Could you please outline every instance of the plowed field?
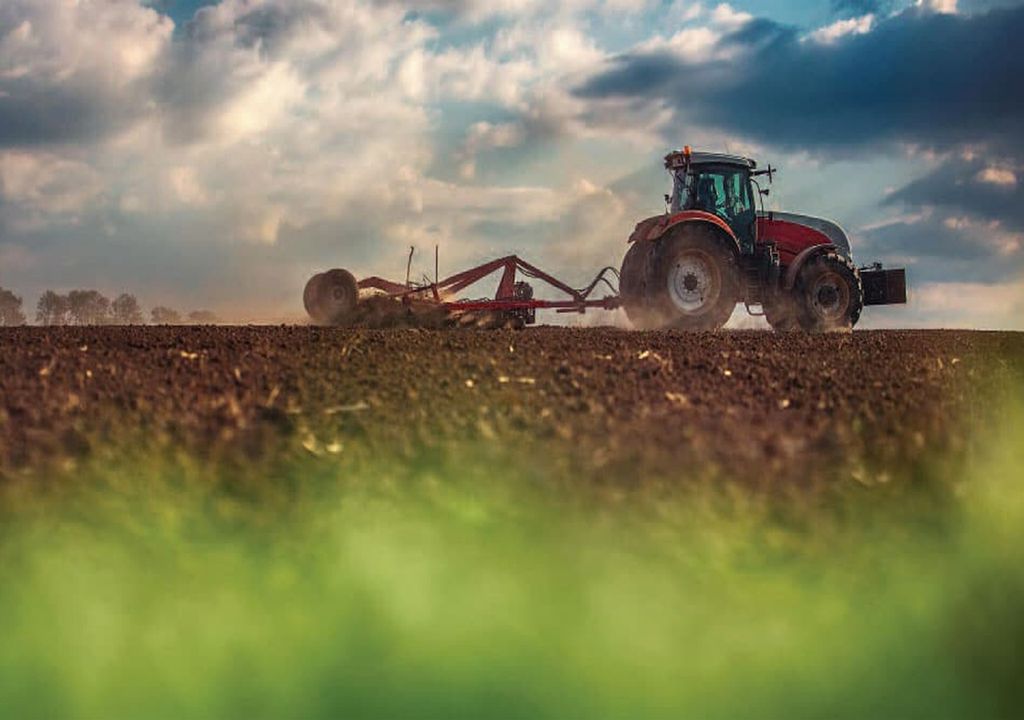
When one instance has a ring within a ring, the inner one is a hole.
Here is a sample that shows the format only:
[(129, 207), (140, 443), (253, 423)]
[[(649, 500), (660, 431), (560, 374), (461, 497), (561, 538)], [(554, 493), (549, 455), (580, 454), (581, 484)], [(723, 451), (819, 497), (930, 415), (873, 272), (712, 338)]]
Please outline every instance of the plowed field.
[(862, 332), (841, 336), (736, 332), (716, 334), (639, 333), (608, 329), (531, 328), (524, 331), (343, 330), (296, 327), (103, 328), (7, 329), (0, 336), (0, 468), (8, 475), (73, 464), (129, 436), (135, 446), (186, 450), (234, 462), (308, 454), (347, 459), (403, 456), (460, 443), (498, 444), (575, 479), (620, 483), (724, 473), (750, 482), (824, 480), (836, 473), (882, 474), (895, 465), (917, 461), (936, 448), (957, 450), (968, 424), (1008, 387), (1018, 386), (1024, 370), (1024, 335), (1008, 333), (942, 332)]

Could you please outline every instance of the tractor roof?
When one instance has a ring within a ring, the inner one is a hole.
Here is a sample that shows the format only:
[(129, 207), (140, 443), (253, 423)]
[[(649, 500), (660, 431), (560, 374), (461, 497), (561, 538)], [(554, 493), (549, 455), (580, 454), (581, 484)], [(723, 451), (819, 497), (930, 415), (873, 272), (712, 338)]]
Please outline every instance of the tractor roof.
[(756, 169), (756, 161), (745, 157), (735, 155), (718, 153), (698, 152), (691, 153), (691, 165), (711, 164), (722, 165), (734, 165), (749, 169)]
[(754, 170), (757, 166), (754, 160), (741, 156), (728, 154), (700, 152), (692, 152), (688, 145), (683, 151), (674, 150), (665, 156), (665, 167), (673, 171), (689, 166), (714, 165), (723, 166), (731, 166), (748, 170)]

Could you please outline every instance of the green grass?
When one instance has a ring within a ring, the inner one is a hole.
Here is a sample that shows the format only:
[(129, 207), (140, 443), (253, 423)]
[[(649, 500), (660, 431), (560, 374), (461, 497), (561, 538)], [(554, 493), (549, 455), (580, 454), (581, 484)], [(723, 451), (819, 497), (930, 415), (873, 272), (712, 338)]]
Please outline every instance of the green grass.
[(942, 459), (870, 488), (852, 481), (823, 489), (768, 493), (735, 483), (680, 483), (677, 489), (627, 491), (594, 488), (582, 479), (575, 489), (546, 476), (543, 463), (477, 446), (423, 454), (416, 462), (352, 465), (311, 458), (273, 467), (211, 466), (188, 456), (111, 453), (78, 469), (74, 481), (11, 481), (0, 488), (0, 713), (6, 717), (624, 717), (1010, 717), (1021, 713), (1024, 632), (1024, 451), (1013, 432), (1024, 413), (1001, 417), (1001, 430), (954, 463)]

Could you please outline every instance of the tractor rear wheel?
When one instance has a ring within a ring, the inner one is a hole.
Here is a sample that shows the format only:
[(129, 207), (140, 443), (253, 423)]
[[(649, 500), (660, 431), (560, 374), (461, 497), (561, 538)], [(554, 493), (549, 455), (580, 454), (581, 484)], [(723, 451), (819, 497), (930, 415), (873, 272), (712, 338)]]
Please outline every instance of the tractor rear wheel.
[(661, 316), (663, 327), (699, 331), (712, 331), (720, 329), (730, 318), (739, 299), (739, 284), (735, 253), (727, 248), (710, 229), (692, 225), (685, 226), (671, 236), (662, 240), (657, 254), (648, 297)]
[(856, 268), (849, 260), (835, 252), (829, 252), (811, 260), (800, 271), (794, 291), (798, 306), (797, 320), (802, 328), (809, 332), (837, 332), (850, 331), (858, 321), (863, 308), (863, 291), (860, 277)]
[(324, 273), (318, 274), (309, 280), (304, 290), (303, 296), (305, 308), (313, 321), (320, 325), (329, 325), (342, 323), (354, 310), (358, 301), (358, 285), (356, 279), (349, 271), (342, 269), (333, 269)]
[(653, 312), (647, 295), (648, 279), (650, 272), (650, 261), (654, 254), (655, 246), (653, 242), (638, 240), (631, 244), (622, 262), (620, 273), (619, 292), (623, 308), (631, 324), (638, 329), (654, 329), (661, 326), (657, 321), (657, 313)]

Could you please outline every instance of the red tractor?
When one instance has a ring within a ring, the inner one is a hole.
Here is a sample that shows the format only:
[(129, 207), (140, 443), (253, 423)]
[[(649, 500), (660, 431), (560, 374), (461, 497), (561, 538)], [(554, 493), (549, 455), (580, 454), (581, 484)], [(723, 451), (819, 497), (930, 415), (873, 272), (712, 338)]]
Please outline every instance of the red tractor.
[(774, 168), (758, 170), (755, 161), (739, 156), (691, 152), (689, 147), (666, 156), (665, 165), (673, 178), (672, 194), (666, 196), (669, 212), (640, 221), (629, 240), (630, 246), (621, 266), (620, 300), (633, 325), (644, 328), (668, 327), (695, 330), (715, 330), (725, 324), (740, 301), (753, 315), (752, 306), (760, 306), (770, 325), (777, 330), (823, 331), (849, 329), (856, 324), (865, 305), (906, 303), (905, 270), (883, 270), (879, 264), (859, 269), (853, 261), (849, 239), (839, 226), (827, 220), (789, 213), (757, 211), (755, 200), (768, 193), (757, 185), (758, 176), (773, 180)]
[[(606, 267), (587, 286), (577, 289), (516, 256), (504, 257), (447, 277), (411, 283), (408, 266), (405, 284), (375, 277), (358, 280), (346, 270), (336, 269), (315, 275), (306, 285), (303, 305), (317, 324), (345, 324), (357, 316), (357, 306), (374, 294), (410, 307), (439, 309), (458, 319), (486, 317), (489, 325), (521, 325), (534, 323), (538, 308), (580, 314), (590, 309), (624, 309), (631, 322), (640, 329), (717, 330), (723, 326), (741, 301), (752, 314), (763, 314), (775, 330), (823, 331), (852, 329), (865, 305), (906, 303), (905, 270), (883, 269), (880, 264), (858, 268), (853, 262), (849, 240), (839, 226), (827, 220), (788, 213), (757, 211), (755, 200), (768, 193), (757, 184), (758, 176), (773, 180), (773, 168), (758, 170), (754, 160), (730, 155), (691, 152), (689, 147), (666, 156), (665, 165), (674, 180), (666, 213), (641, 221), (632, 234), (620, 272)], [(455, 297), (462, 291), (499, 270), (501, 274), (495, 298), (465, 300)], [(564, 297), (557, 299), (540, 299), (520, 276), (540, 281)], [(601, 286), (615, 291), (613, 276), (619, 276), (618, 293), (599, 298), (594, 295)]]

